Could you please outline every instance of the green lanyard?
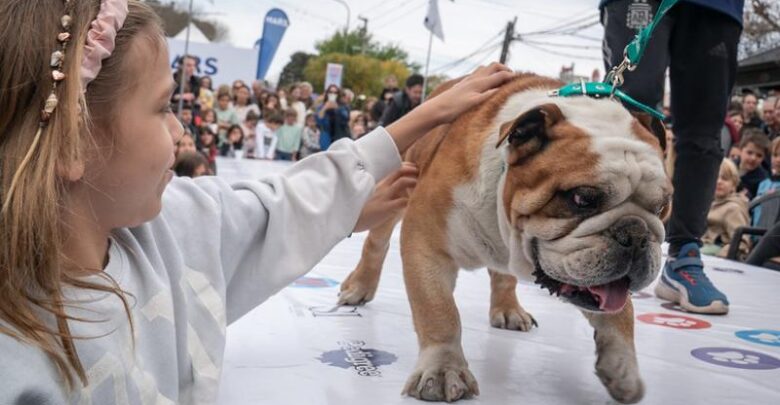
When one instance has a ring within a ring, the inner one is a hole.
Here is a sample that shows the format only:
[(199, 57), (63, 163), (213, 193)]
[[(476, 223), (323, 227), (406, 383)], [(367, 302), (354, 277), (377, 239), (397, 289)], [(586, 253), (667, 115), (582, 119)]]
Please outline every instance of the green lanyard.
[(617, 98), (635, 108), (662, 120), (666, 119), (664, 115), (653, 108), (643, 104), (632, 98), (618, 88), (624, 83), (623, 73), (627, 70), (631, 71), (635, 70), (646, 48), (653, 31), (663, 17), (679, 0), (663, 0), (650, 24), (639, 31), (635, 37), (624, 49), (624, 59), (620, 64), (614, 67), (606, 76), (604, 82), (585, 82), (570, 84), (550, 92), (551, 96), (565, 97), (583, 95), (598, 98), (606, 97)]
[(652, 108), (637, 101), (621, 90), (608, 83), (596, 82), (586, 82), (582, 81), (581, 83), (573, 83), (547, 93), (551, 96), (567, 97), (581, 95), (597, 98), (602, 98), (606, 97), (613, 98), (615, 97), (637, 109), (649, 114), (663, 121), (665, 117), (662, 113)]

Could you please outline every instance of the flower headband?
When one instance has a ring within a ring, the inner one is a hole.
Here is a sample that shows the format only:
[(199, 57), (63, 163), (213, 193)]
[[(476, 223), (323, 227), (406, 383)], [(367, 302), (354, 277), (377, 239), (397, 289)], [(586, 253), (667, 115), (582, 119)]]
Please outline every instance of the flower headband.
[[(102, 66), (102, 61), (110, 56), (114, 49), (116, 36), (123, 25), (128, 13), (128, 0), (101, 0), (100, 8), (95, 20), (92, 21), (87, 36), (80, 71), (82, 86), (82, 93), (86, 91), (87, 85), (96, 78)], [(64, 0), (65, 11), (60, 20), (62, 31), (57, 35), (58, 49), (51, 54), (50, 62), (52, 82), (52, 89), (44, 104), (38, 129), (30, 147), (15, 173), (10, 186), (6, 193), (2, 207), (2, 213), (6, 212), (20, 175), (31, 159), (34, 152), (37, 148), (43, 129), (48, 123), (59, 102), (56, 92), (59, 83), (65, 80), (66, 76), (63, 70), (66, 48), (71, 39), (70, 31), (72, 20), (73, 0)]]

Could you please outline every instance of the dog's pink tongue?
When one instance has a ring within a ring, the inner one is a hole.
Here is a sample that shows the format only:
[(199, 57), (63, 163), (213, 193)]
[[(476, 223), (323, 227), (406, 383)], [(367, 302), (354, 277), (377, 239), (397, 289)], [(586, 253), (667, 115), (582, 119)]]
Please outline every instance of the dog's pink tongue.
[(588, 291), (599, 297), (599, 308), (604, 311), (609, 312), (616, 312), (622, 309), (626, 302), (628, 296), (629, 282), (628, 278), (623, 278), (604, 285), (588, 287)]

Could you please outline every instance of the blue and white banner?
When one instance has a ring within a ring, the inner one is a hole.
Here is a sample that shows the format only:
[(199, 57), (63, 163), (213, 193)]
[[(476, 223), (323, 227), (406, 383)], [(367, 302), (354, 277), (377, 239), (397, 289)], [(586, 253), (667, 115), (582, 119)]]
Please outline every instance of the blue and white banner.
[[(235, 80), (240, 79), (249, 84), (254, 80), (257, 67), (258, 49), (238, 48), (223, 44), (209, 43), (198, 43), (190, 41), (188, 53), (197, 59), (197, 76), (211, 76), (214, 90), (221, 84), (230, 84)], [(171, 38), (167, 38), (170, 55), (170, 67), (177, 70), (179, 58), (184, 54), (185, 41)]]
[(270, 67), (272, 61), (284, 34), (290, 23), (286, 13), (278, 8), (273, 8), (265, 16), (262, 36), (257, 42), (260, 47), (260, 51), (257, 66), (256, 79), (264, 79)]

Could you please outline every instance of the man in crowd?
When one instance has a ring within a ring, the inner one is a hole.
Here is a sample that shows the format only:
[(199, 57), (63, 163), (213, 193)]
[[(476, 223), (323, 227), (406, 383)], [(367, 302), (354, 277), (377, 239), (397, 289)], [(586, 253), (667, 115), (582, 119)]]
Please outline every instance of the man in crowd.
[[(770, 98), (765, 101), (764, 116), (765, 122), (766, 124), (765, 131), (771, 140), (780, 137), (780, 97), (776, 98)], [(771, 100), (771, 115), (768, 110), (766, 106), (770, 105)]]
[(407, 78), (404, 90), (396, 93), (387, 105), (383, 114), (379, 121), (379, 125), (387, 127), (395, 121), (403, 116), (420, 104), (422, 96), (422, 89), (424, 78), (418, 74), (412, 74)]
[[(173, 93), (171, 101), (177, 105), (182, 98), (185, 105), (191, 106), (193, 110), (199, 111), (199, 103), (198, 98), (200, 91), (200, 79), (196, 76), (197, 60), (192, 55), (185, 55), (181, 57), (178, 70), (174, 75), (174, 80), (177, 85)], [(183, 72), (184, 78), (183, 86), (181, 86), (181, 76)]]

